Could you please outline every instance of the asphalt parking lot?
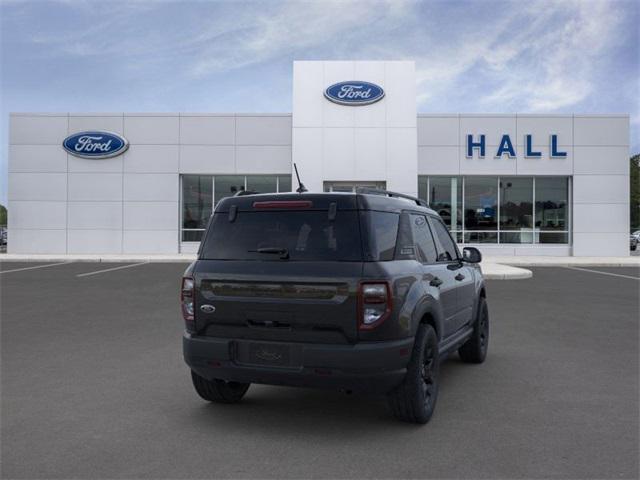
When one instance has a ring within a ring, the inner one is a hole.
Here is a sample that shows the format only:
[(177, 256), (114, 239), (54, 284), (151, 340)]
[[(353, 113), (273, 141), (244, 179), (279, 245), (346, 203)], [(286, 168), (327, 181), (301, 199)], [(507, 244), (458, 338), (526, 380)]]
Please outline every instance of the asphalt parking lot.
[(633, 268), (536, 268), (532, 280), (487, 282), (492, 328), (489, 356), (484, 365), (469, 366), (452, 357), (442, 366), (442, 386), (435, 416), (426, 427), (397, 423), (388, 412), (383, 398), (310, 390), (253, 385), (241, 405), (209, 405), (196, 396), (181, 356), (181, 323), (177, 301), (179, 280), (185, 264), (146, 264), (125, 268), (117, 264), (72, 263), (39, 268), (33, 263), (1, 263), (1, 458), (2, 478), (204, 478), (211, 477), (310, 478), (638, 478), (639, 298), (640, 272)]

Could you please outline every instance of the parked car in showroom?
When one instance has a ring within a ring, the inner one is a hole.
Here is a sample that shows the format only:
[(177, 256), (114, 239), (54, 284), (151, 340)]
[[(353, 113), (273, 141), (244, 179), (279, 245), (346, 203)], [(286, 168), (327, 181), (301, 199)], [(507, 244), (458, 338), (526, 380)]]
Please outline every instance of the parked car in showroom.
[(235, 196), (220, 200), (210, 220), (196, 260), (186, 271), (182, 280), (181, 305), (186, 328), (183, 338), (184, 359), (190, 368), (195, 391), (208, 402), (233, 403), (241, 400), (252, 383), (325, 388), (386, 394), (393, 415), (407, 422), (426, 423), (433, 414), (440, 384), (439, 362), (455, 350), (464, 362), (483, 363), (488, 352), (489, 318), (485, 286), (479, 264), (482, 254), (475, 248), (465, 248), (461, 254), (441, 218), (420, 199), (381, 190), (360, 190), (355, 193), (296, 193)]
[(631, 251), (635, 251), (637, 248), (639, 241), (638, 237), (637, 237), (633, 234), (631, 234), (630, 237), (630, 249)]

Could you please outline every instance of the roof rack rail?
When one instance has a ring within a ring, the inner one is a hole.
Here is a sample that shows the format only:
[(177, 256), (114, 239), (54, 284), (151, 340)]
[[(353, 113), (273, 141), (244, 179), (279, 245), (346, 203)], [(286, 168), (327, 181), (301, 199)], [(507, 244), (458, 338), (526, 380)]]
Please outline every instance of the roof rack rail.
[(371, 194), (378, 195), (382, 195), (395, 198), (400, 198), (409, 200), (414, 201), (417, 205), (422, 206), (429, 208), (429, 204), (426, 201), (414, 196), (386, 190), (367, 187), (356, 187), (356, 193)]

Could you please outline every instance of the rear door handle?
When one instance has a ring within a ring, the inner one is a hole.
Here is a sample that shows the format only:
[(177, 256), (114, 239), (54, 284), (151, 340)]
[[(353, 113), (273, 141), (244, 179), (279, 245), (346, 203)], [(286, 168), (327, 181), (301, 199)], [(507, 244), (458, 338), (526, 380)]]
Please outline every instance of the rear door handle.
[(435, 277), (429, 282), (430, 286), (438, 287), (444, 282), (437, 277)]
[(456, 281), (461, 281), (466, 277), (462, 274), (460, 273), (458, 274), (454, 277)]

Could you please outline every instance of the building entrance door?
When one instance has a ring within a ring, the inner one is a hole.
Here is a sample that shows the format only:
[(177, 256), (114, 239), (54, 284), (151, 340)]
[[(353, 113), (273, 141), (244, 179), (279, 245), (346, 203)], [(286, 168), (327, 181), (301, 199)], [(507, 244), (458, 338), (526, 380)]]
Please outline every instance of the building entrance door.
[(361, 182), (333, 181), (324, 181), (324, 192), (350, 192), (355, 193), (356, 188), (386, 189), (386, 182), (377, 182), (373, 181), (369, 182)]

